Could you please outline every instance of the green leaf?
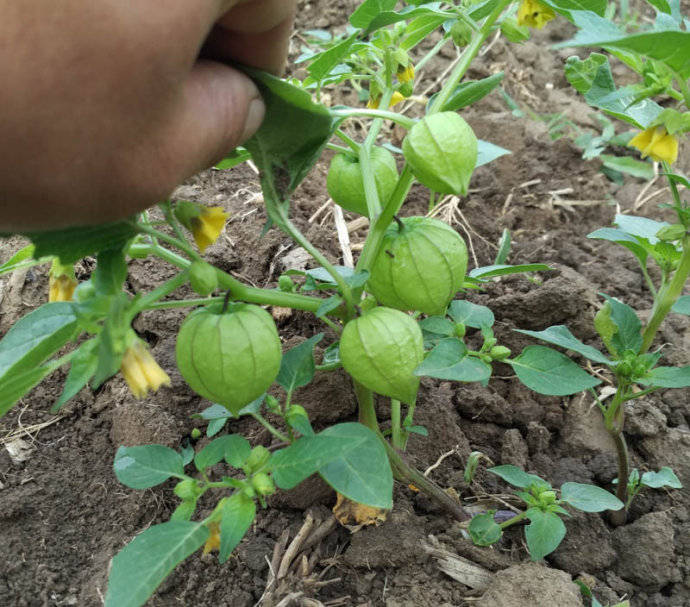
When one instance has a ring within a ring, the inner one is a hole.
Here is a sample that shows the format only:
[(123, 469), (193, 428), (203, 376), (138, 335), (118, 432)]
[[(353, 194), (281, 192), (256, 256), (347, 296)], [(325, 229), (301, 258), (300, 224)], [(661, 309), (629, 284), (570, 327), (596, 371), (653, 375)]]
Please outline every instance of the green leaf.
[(85, 257), (107, 249), (122, 249), (130, 239), (138, 233), (134, 222), (126, 221), (90, 226), (77, 227), (54, 231), (24, 233), (35, 245), (34, 257), (39, 258), (45, 256), (57, 256), (64, 265), (72, 264)]
[(467, 348), (461, 340), (454, 338), (447, 338), (439, 342), (419, 366), (415, 369), (414, 374), (418, 376), (427, 376), (445, 380), (465, 382), (481, 382), (489, 379), (492, 371), (491, 367), (477, 358), (467, 355)]
[(670, 225), (667, 221), (656, 221), (645, 217), (617, 214), (615, 217), (614, 222), (619, 228), (630, 235), (638, 237), (647, 241), (652, 245), (658, 243), (659, 241), (656, 235), (661, 229)]
[(690, 366), (680, 367), (662, 367), (655, 367), (643, 377), (636, 380), (640, 384), (665, 388), (681, 388), (690, 386)]
[(611, 364), (611, 361), (597, 349), (586, 345), (574, 336), (566, 326), (562, 325), (556, 325), (548, 328), (542, 331), (516, 330), (514, 331), (531, 336), (546, 342), (551, 343), (576, 352), (595, 362), (606, 364)]
[(392, 474), (384, 448), (374, 433), (363, 425), (355, 423), (344, 423), (332, 427), (314, 436), (302, 437), (286, 448), (273, 453), (270, 461), (274, 481), (279, 488), (291, 489), (312, 474), (318, 471), (328, 483), (345, 496), (360, 503), (382, 508), (390, 508), (392, 504)]
[(310, 64), (307, 69), (311, 76), (317, 80), (321, 80), (330, 73), (332, 69), (338, 65), (343, 59), (350, 54), (352, 47), (358, 36), (358, 31), (346, 38), (325, 51), (317, 54)]
[(690, 295), (680, 296), (673, 306), (671, 311), (675, 313), (682, 314), (690, 316)]
[(126, 293), (121, 293), (111, 298), (109, 310), (99, 337), (98, 360), (98, 365), (92, 381), (92, 386), (95, 390), (105, 381), (119, 371), (128, 342), (128, 335), (131, 330), (131, 319), (128, 313), (131, 303)]
[(337, 295), (334, 295), (322, 301), (315, 314), (316, 318), (321, 318), (336, 309), (342, 304), (343, 300), (341, 296)]
[(97, 267), (93, 274), (92, 280), (97, 293), (105, 295), (114, 295), (120, 292), (127, 277), (128, 269), (123, 249), (109, 249), (98, 253), (97, 259)]
[(209, 423), (206, 431), (207, 437), (212, 437), (219, 433), (222, 430), (230, 416), (225, 416), (227, 417), (212, 419)]
[(96, 370), (98, 361), (95, 351), (98, 344), (97, 339), (91, 339), (80, 346), (74, 358), (72, 358), (70, 370), (64, 385), (62, 393), (51, 409), (51, 413), (55, 413), (66, 403), (77, 394), (86, 386)]
[[(504, 72), (499, 72), (481, 80), (469, 80), (462, 83), (456, 87), (444, 106), (443, 111), (457, 111), (478, 101), (484, 97), (500, 84), (504, 77)], [(438, 94), (434, 94), (430, 99), (428, 104), (428, 108), (432, 107)]]
[(632, 252), (638, 260), (641, 265), (645, 265), (646, 260), (652, 248), (649, 242), (645, 240), (642, 241), (638, 238), (622, 230), (613, 228), (601, 228), (587, 235), (587, 238), (604, 240), (616, 243), (626, 248)]
[(439, 316), (432, 316), (424, 319), (419, 322), (419, 326), (423, 331), (437, 335), (449, 337), (454, 335), (454, 324), (446, 318)]
[(261, 183), (269, 217), (279, 223), (280, 217), (276, 215), (275, 205), (286, 207), (291, 194), (317, 161), (340, 120), (332, 117), (328, 109), (313, 102), (308, 92), (272, 75), (244, 67), (245, 71), (255, 80), (266, 106), (266, 117), (258, 131), (245, 145), (261, 173)]
[(641, 485), (651, 488), (657, 488), (668, 487), (676, 489), (681, 489), (683, 485), (670, 467), (663, 467), (657, 472), (650, 471), (643, 473), (640, 481)]
[(648, 181), (652, 180), (654, 176), (654, 170), (653, 166), (650, 162), (638, 160), (631, 157), (623, 157), (604, 154), (600, 154), (600, 158), (605, 166), (614, 170)]
[(77, 319), (74, 313), (72, 304), (68, 302), (54, 302), (45, 304), (22, 318), (12, 326), (0, 342), (0, 378), (37, 367), (60, 349), (74, 336), (77, 325)]
[(214, 167), (220, 170), (227, 170), (239, 165), (251, 158), (251, 154), (243, 147), (237, 147)]
[(494, 265), (506, 265), (505, 262), (506, 262), (511, 250), (511, 235), (510, 231), (505, 227), (499, 241), (499, 248), (495, 258)]
[(572, 482), (565, 482), (561, 488), (561, 499), (577, 509), (586, 512), (601, 512), (605, 510), (619, 510), (625, 506), (617, 497), (608, 491), (597, 486)]
[(494, 265), (476, 268), (469, 272), (469, 277), (480, 279), (486, 279), (501, 276), (528, 272), (545, 271), (553, 269), (546, 264), (523, 264), (521, 265)]
[(140, 534), (113, 558), (105, 601), (105, 607), (141, 607), (156, 589), (177, 565), (201, 547), (209, 536), (209, 530), (202, 524), (183, 521), (171, 521), (148, 528)]
[(381, 12), (394, 10), (397, 0), (366, 0), (350, 15), (350, 21), (351, 25), (357, 28), (366, 29), (374, 18)]
[(184, 476), (182, 457), (174, 450), (161, 445), (146, 445), (129, 447), (120, 446), (116, 453), (113, 467), (116, 476), (121, 483), (133, 489), (146, 489), (157, 485), (165, 481), (172, 476), (180, 478)]
[(315, 365), (313, 353), (315, 345), (319, 343), (323, 337), (322, 332), (306, 340), (297, 346), (285, 353), (282, 359), (279, 373), (276, 380), (287, 392), (291, 392), (295, 389), (306, 385), (311, 382), (315, 371)]
[(27, 245), (21, 249), (6, 261), (0, 265), (0, 275), (11, 272), (20, 267), (27, 267), (27, 265), (36, 265), (40, 263), (45, 263), (51, 261), (50, 256), (41, 260), (35, 260), (33, 256), (35, 249), (35, 245)]
[(528, 346), (518, 357), (506, 360), (513, 368), (521, 382), (531, 389), (541, 394), (556, 396), (565, 396), (586, 390), (600, 384), (602, 382), (590, 375), (564, 355), (550, 348), (542, 346)]
[(319, 467), (319, 473), (324, 480), (338, 492), (353, 501), (374, 507), (388, 509), (392, 508), (393, 475), (386, 451), (378, 437), (368, 428), (359, 423), (345, 423), (333, 426), (321, 432), (320, 436), (341, 442), (344, 448), (340, 456)]
[(511, 153), (510, 151), (492, 143), (479, 139), (477, 141), (477, 160), (474, 168), (487, 164), (500, 157)]
[(231, 465), (238, 468), (246, 461), (251, 451), (251, 447), (248, 441), (244, 437), (237, 435), (229, 434), (214, 439), (195, 455), (194, 462), (197, 470), (201, 471), (208, 467), (215, 465), (224, 459)]
[(531, 508), (526, 512), (531, 522), (525, 529), (525, 537), (532, 562), (540, 560), (555, 550), (561, 542), (565, 535), (566, 529), (564, 524), (557, 514), (542, 511), (536, 508)]
[(604, 295), (604, 296), (611, 306), (611, 319), (618, 328), (618, 330), (612, 337), (612, 342), (616, 350), (621, 353), (628, 349), (633, 350), (636, 354), (644, 341), (641, 332), (641, 323), (634, 309), (614, 298)]
[(0, 418), (20, 399), (60, 366), (60, 362), (53, 361), (46, 365), (18, 371), (7, 374), (0, 378)]
[(256, 515), (256, 505), (254, 501), (241, 492), (237, 492), (225, 501), (221, 513), (222, 517), (220, 527), (221, 543), (219, 553), (219, 563), (224, 563), (249, 529)]
[(592, 53), (586, 60), (582, 60), (575, 56), (569, 57), (566, 61), (565, 71), (566, 77), (574, 88), (584, 96), (587, 103), (641, 129), (645, 129), (661, 112), (663, 108), (647, 98), (637, 102), (637, 93), (631, 86), (617, 90), (607, 56), (597, 53)]
[(438, 19), (439, 24), (446, 20), (454, 18), (456, 15), (452, 12), (438, 10), (439, 2), (429, 3), (428, 6), (414, 7), (410, 6), (402, 8), (400, 11), (382, 11), (371, 20), (366, 27), (366, 33), (369, 34), (381, 28), (398, 22), (420, 17), (434, 17)]
[(507, 482), (514, 486), (521, 488), (527, 488), (534, 485), (545, 487), (550, 487), (550, 484), (536, 475), (530, 474), (518, 467), (513, 465), (502, 465), (486, 469), (487, 471), (497, 475)]
[(628, 51), (649, 58), (661, 61), (684, 77), (690, 76), (690, 32), (674, 30), (639, 32), (631, 35), (627, 35), (616, 27), (612, 22), (591, 12), (583, 11), (572, 11), (571, 15), (578, 30), (574, 38), (565, 42), (555, 45), (555, 48), (572, 47), (604, 47), (610, 50)]
[(493, 312), (487, 307), (469, 302), (465, 300), (455, 300), (451, 302), (448, 313), (456, 323), (462, 323), (467, 326), (475, 328), (489, 327), (493, 326), (495, 320)]
[(501, 527), (495, 522), (493, 512), (491, 511), (487, 513), (476, 515), (471, 519), (468, 530), (474, 544), (480, 546), (488, 546), (493, 544), (500, 540), (502, 533)]

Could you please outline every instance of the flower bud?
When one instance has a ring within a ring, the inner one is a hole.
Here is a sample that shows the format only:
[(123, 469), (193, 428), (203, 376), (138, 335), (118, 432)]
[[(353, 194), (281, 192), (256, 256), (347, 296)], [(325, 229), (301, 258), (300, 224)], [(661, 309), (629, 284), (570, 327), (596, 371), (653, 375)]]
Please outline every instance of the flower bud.
[(189, 269), (190, 284), (193, 290), (198, 294), (204, 297), (209, 295), (215, 291), (218, 285), (218, 280), (216, 270), (208, 263), (199, 261), (195, 261), (191, 265)]
[(174, 491), (176, 496), (183, 500), (192, 500), (198, 497), (200, 493), (200, 490), (196, 481), (192, 479), (184, 479), (175, 486)]
[(269, 475), (265, 473), (258, 473), (253, 476), (251, 481), (252, 485), (258, 495), (265, 496), (273, 494), (275, 491), (275, 485)]
[(511, 350), (504, 346), (493, 346), (489, 353), (492, 359), (500, 361), (507, 359), (511, 354)]

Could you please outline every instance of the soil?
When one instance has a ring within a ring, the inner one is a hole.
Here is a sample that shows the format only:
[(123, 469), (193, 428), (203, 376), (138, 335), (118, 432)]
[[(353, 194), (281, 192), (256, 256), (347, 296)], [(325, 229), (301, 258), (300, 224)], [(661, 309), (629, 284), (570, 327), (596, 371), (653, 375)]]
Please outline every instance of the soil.
[[(469, 195), (440, 215), (468, 239), (474, 265), (490, 265), (502, 230), (508, 227), (514, 240), (510, 263), (545, 262), (555, 269), (532, 277), (506, 278), (466, 297), (493, 308), (499, 340), (516, 351), (533, 341), (512, 331), (516, 328), (539, 330), (553, 324), (567, 324), (579, 338), (597, 345), (592, 323), (600, 292), (619, 297), (644, 312), (652, 305), (632, 256), (613, 245), (585, 238), (590, 231), (610, 224), (616, 211), (664, 218), (663, 194), (636, 208), (644, 182), (627, 177), (622, 187), (606, 180), (597, 161), (584, 161), (570, 138), (551, 139), (547, 121), (560, 112), (581, 129), (595, 127), (590, 108), (574, 95), (563, 76), (563, 60), (570, 52), (547, 48), (570, 33), (561, 19), (522, 45), (493, 44), (469, 74), (475, 79), (503, 70), (505, 91), (534, 117), (515, 116), (497, 91), (463, 114), (479, 136), (513, 152), (476, 171)], [(135, 400), (119, 376), (95, 392), (84, 390), (56, 416), (48, 410), (59, 394), (64, 376), (57, 373), (31, 393), (0, 422), (0, 590), (0, 606), (101, 605), (111, 557), (141, 531), (168, 518), (176, 505), (170, 483), (142, 492), (120, 486), (111, 468), (117, 446), (157, 443), (180, 448), (198, 421), (189, 417), (209, 405), (187, 389), (174, 365), (174, 337), (185, 312), (167, 311), (141, 315), (135, 325), (173, 382), (145, 401)], [(574, 515), (562, 546), (542, 563), (530, 563), (520, 529), (511, 529), (494, 548), (474, 548), (457, 525), (424, 496), (397, 485), (394, 510), (384, 524), (355, 532), (337, 526), (305, 554), (308, 575), (290, 574), (264, 604), (393, 607), (478, 605), (482, 607), (576, 606), (585, 604), (572, 580), (583, 579), (604, 605), (629, 597), (635, 607), (690, 607), (690, 495), (689, 490), (649, 492), (636, 499), (628, 525), (614, 529), (602, 515)], [(514, 463), (559, 485), (567, 480), (608, 485), (617, 474), (611, 444), (588, 397), (544, 397), (528, 391), (513, 376), (509, 367), (500, 367), (488, 387), (424, 380), (415, 421), (428, 429), (429, 437), (412, 436), (409, 457), (422, 471), (453, 450), (430, 474), (434, 481), (455, 491), (467, 504), (490, 505), (490, 495), (505, 495), (508, 487), (481, 467), (471, 487), (463, 481), (464, 462), (471, 451), (481, 451), (496, 464)], [(264, 595), (273, 548), (287, 529), (292, 539), (308, 515), (327, 522), (336, 496), (320, 481), (312, 478), (293, 491), (275, 495), (230, 560), (221, 566), (213, 556), (193, 556), (171, 574), (148, 604), (251, 607)], [(253, 284), (273, 286), (282, 270), (300, 263), (299, 251), (277, 229), (260, 236), (266, 219), (255, 174), (246, 165), (227, 171), (208, 171), (192, 179), (175, 196), (224, 206), (232, 215), (225, 237), (208, 250), (209, 261)], [(627, 427), (633, 465), (647, 470), (669, 464), (690, 488), (690, 391), (661, 391), (630, 406)], [(293, 199), (293, 219), (333, 262), (343, 263), (331, 214), (312, 217), (328, 200), (325, 188), (326, 158), (314, 170)], [(308, 410), (317, 429), (355, 416), (355, 400), (343, 372), (318, 373), (313, 384), (299, 392), (296, 399)], [(46, 299), (48, 271), (40, 266), (0, 282), (0, 334)], [(298, 29), (342, 29), (355, 0), (316, 0), (301, 3)], [(688, 323), (680, 316), (668, 320), (659, 341), (672, 364), (688, 364)], [(306, 313), (282, 315), (278, 323), (286, 348), (326, 328)], [(141, 259), (132, 263), (127, 284), (132, 293), (152, 288), (171, 274), (163, 264)], [(243, 433), (254, 444), (271, 444), (267, 431), (244, 418), (228, 424), (229, 431)], [(474, 567), (483, 581), (472, 588), (447, 573), (450, 563)], [(421, 90), (435, 81), (453, 56), (446, 52), (425, 69)], [(402, 214), (425, 214), (428, 201), (423, 189), (414, 188)], [(87, 278), (94, 264), (87, 259), (78, 266), (78, 278)], [(22, 243), (13, 239), (2, 250), (3, 260)], [(680, 155), (679, 170), (688, 174), (688, 155)], [(7, 449), (12, 431), (24, 442)], [(389, 414), (383, 402), (377, 409), (384, 424)], [(363, 242), (364, 231), (354, 231), (352, 243)], [(327, 329), (324, 345), (334, 339)], [(295, 37), (294, 56), (302, 43)], [(213, 504), (204, 501), (203, 516)], [(385, 133), (395, 142), (398, 132)]]

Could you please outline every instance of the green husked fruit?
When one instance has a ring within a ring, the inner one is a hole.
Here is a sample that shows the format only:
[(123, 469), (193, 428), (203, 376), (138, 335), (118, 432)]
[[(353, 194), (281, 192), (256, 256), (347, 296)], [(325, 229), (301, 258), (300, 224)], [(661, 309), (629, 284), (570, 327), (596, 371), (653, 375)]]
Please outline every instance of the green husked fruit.
[[(362, 172), (359, 159), (352, 155), (340, 153), (332, 159), (327, 178), (327, 189), (331, 198), (344, 209), (361, 215), (368, 216), (368, 212), (364, 187)], [(397, 166), (393, 155), (383, 147), (374, 147), (371, 152), (371, 162), (378, 193), (382, 206), (386, 203), (392, 194), (397, 184), (398, 178)]]
[(396, 399), (408, 404), (414, 403), (419, 385), (419, 378), (412, 373), (424, 358), (423, 337), (418, 324), (409, 316), (400, 311), (382, 307), (377, 307), (347, 324), (343, 331), (340, 342), (340, 357), (345, 370), (358, 382), (376, 393)]
[(393, 223), (384, 237), (380, 252), (372, 267), (367, 288), (378, 300), (383, 305), (402, 310), (417, 310), (429, 315), (442, 315), (455, 295), (463, 286), (468, 260), (467, 248), (461, 236), (448, 225), (436, 219), (420, 217), (402, 218), (402, 226)]
[(477, 161), (478, 145), (474, 132), (464, 119), (454, 112), (445, 111), (427, 116), (414, 125), (403, 142), (403, 153), (415, 176), (421, 183), (433, 191), (445, 194), (465, 195)]
[(184, 322), (178, 335), (176, 350), (178, 368), (186, 381), (193, 390), (205, 398), (222, 405), (235, 414), (266, 391), (277, 377), (282, 358), (281, 345), (275, 324), (270, 314), (258, 306), (246, 304), (231, 304), (227, 313), (221, 313), (218, 307), (200, 309), (190, 314)]

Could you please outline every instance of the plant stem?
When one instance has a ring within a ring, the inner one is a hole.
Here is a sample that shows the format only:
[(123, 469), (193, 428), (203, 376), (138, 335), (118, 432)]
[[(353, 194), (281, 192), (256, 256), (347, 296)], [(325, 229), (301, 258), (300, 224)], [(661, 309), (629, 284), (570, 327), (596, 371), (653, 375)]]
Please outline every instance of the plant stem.
[(494, 23), (500, 16), (503, 11), (513, 0), (500, 0), (495, 8), (486, 18), (479, 31), (474, 33), (470, 42), (463, 52), (460, 60), (439, 93), (429, 112), (430, 114), (442, 111), (449, 98), (469, 68), (484, 42), (491, 32)]
[(203, 306), (209, 305), (215, 303), (222, 303), (226, 297), (220, 296), (218, 297), (194, 298), (178, 300), (172, 300), (160, 302), (156, 302), (146, 306), (145, 310), (156, 310), (181, 308)]
[(298, 244), (302, 247), (327, 271), (337, 285), (344, 300), (349, 317), (355, 317), (355, 311), (354, 300), (352, 290), (343, 277), (328, 260), (306, 237), (291, 221), (284, 206), (276, 203), (269, 204), (267, 200), (266, 208), (269, 215), (277, 225), (293, 239)]
[(203, 261), (202, 257), (187, 243), (177, 238), (164, 233), (149, 226), (139, 223), (135, 223), (134, 226), (140, 233), (144, 233), (168, 243), (183, 251), (189, 258), (195, 261)]
[(420, 71), (428, 61), (432, 59), (435, 55), (439, 53), (442, 48), (448, 41), (449, 37), (445, 36), (440, 39), (430, 51), (421, 59), (416, 63), (415, 68), (416, 72)]
[(678, 266), (669, 282), (660, 288), (654, 303), (651, 316), (643, 332), (643, 343), (640, 350), (640, 354), (648, 351), (661, 324), (670, 311), (673, 306), (682, 293), (685, 284), (690, 274), (690, 236), (685, 236), (682, 242), (682, 255)]
[(356, 266), (357, 271), (369, 270), (374, 261), (378, 255), (386, 230), (403, 203), (412, 184), (414, 177), (409, 166), (405, 165), (398, 181), (397, 186), (383, 210), (373, 224), (367, 236), (363, 250)]
[(526, 511), (523, 511), (515, 516), (499, 524), (502, 530), (523, 520), (526, 518)]
[(403, 450), (405, 446), (405, 442), (401, 426), (401, 404), (399, 400), (395, 399), (391, 399), (391, 441), (393, 446), (397, 449)]
[[(285, 292), (275, 289), (264, 289), (247, 286), (222, 270), (216, 268), (219, 284), (223, 288), (231, 291), (232, 298), (239, 300), (260, 305), (271, 305), (303, 310), (315, 313), (323, 303), (322, 299), (299, 294)], [(188, 268), (192, 263), (183, 257), (161, 246), (150, 246), (150, 252), (171, 264), (181, 268)]]
[(357, 153), (359, 152), (360, 145), (354, 140), (341, 130), (336, 130), (335, 135), (338, 137), (349, 146), (350, 146), (351, 150)]
[(353, 380), (354, 388), (359, 405), (359, 421), (374, 431), (378, 436), (387, 452), (395, 477), (400, 481), (412, 484), (435, 501), (445, 510), (459, 521), (469, 520), (470, 516), (465, 512), (460, 504), (417, 470), (408, 464), (400, 453), (385, 439), (378, 426), (374, 406), (373, 392)]
[(130, 313), (132, 318), (142, 311), (159, 302), (159, 300), (168, 295), (183, 285), (188, 281), (188, 272), (184, 270), (175, 276), (162, 284), (155, 289), (139, 299), (133, 307)]
[[(629, 456), (626, 441), (623, 432), (625, 418), (624, 405), (628, 384), (620, 381), (612, 401), (607, 408), (605, 414), (605, 427), (614, 442), (617, 456), (618, 474), (618, 483), (616, 491), (617, 496), (624, 504), (626, 501), (627, 482), (629, 475)], [(625, 523), (628, 511), (624, 508), (617, 511), (610, 511), (610, 519), (613, 525), (619, 526)]]
[(258, 413), (251, 413), (251, 416), (255, 419), (274, 436), (283, 442), (291, 442), (288, 437), (277, 429), (260, 414)]
[[(399, 124), (408, 130), (415, 124), (415, 120), (393, 111), (376, 109), (362, 108), (341, 108), (330, 111), (333, 115), (345, 118), (352, 117), (369, 117), (379, 119), (385, 119), (390, 120)], [(381, 100), (382, 105), (385, 101), (385, 94)], [(388, 101), (390, 101), (390, 95)]]

